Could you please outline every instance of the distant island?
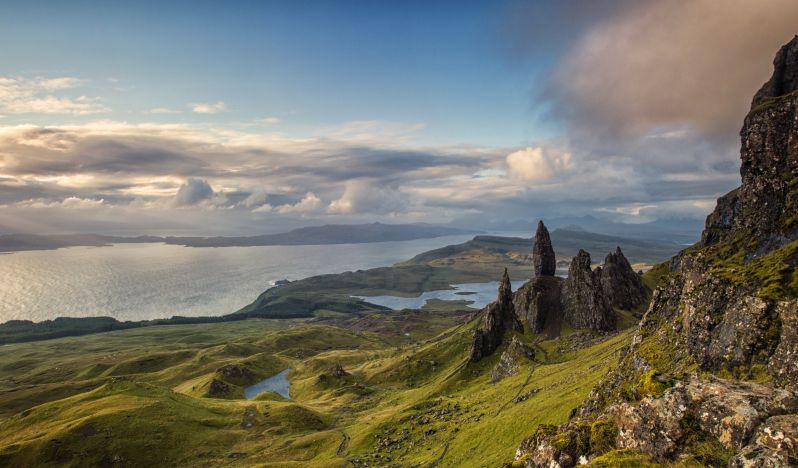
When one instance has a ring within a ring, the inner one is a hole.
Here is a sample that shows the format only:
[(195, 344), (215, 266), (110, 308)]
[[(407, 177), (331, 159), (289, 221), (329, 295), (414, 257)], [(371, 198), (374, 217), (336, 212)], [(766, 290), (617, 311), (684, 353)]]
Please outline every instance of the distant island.
[(78, 246), (104, 246), (123, 243), (161, 243), (191, 247), (273, 246), (282, 245), (319, 245), (405, 241), (446, 236), (474, 234), (480, 231), (455, 228), (424, 223), (396, 224), (370, 223), (372, 224), (335, 224), (300, 228), (282, 233), (251, 236), (226, 237), (222, 236), (210, 237), (146, 236), (129, 237), (94, 234), (61, 234), (57, 235), (17, 234), (0, 235), (0, 252), (8, 252), (38, 250), (48, 250)]

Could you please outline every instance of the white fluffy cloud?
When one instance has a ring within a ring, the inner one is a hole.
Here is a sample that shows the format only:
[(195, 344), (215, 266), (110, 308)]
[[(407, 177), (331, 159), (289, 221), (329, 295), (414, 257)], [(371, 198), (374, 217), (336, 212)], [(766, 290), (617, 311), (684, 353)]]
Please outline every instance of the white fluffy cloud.
[(312, 192), (307, 192), (305, 196), (298, 202), (294, 204), (290, 204), (282, 205), (276, 209), (277, 211), (284, 214), (289, 213), (299, 213), (303, 214), (314, 213), (320, 211), (323, 205), (321, 199)]
[(364, 180), (353, 180), (347, 182), (343, 193), (341, 197), (331, 202), (328, 208), (329, 213), (340, 214), (353, 214), (376, 213), (384, 214), (404, 211), (408, 203), (407, 196), (395, 188), (384, 186), (379, 186)]
[(530, 147), (510, 153), (506, 159), (509, 175), (513, 178), (530, 181), (539, 182), (550, 180), (555, 176), (571, 169), (571, 153), (563, 152), (552, 154), (551, 150), (539, 146), (534, 148)]

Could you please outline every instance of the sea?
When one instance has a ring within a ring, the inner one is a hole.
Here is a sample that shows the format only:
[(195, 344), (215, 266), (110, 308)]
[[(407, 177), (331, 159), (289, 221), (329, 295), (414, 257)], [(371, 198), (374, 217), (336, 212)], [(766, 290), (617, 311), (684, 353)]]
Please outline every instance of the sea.
[(181, 316), (213, 316), (231, 313), (250, 303), (262, 292), (281, 279), (296, 280), (315, 275), (389, 266), (429, 250), (470, 240), (473, 234), (396, 242), (326, 245), (196, 248), (155, 243), (133, 244), (118, 244), (102, 247), (75, 247), (53, 250), (16, 252), (0, 255), (0, 323), (14, 319), (41, 321), (58, 317), (110, 316), (120, 320), (143, 320)]

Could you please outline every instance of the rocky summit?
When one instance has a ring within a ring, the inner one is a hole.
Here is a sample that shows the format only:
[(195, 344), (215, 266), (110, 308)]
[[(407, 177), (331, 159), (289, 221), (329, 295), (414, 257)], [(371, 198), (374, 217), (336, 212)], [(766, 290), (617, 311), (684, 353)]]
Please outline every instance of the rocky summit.
[[(796, 466), (798, 462), (798, 364), (798, 150), (798, 35), (777, 52), (772, 78), (757, 92), (741, 131), (741, 187), (720, 198), (713, 213), (709, 215), (699, 244), (685, 250), (662, 266), (658, 286), (631, 342), (614, 371), (603, 378), (566, 424), (541, 427), (520, 446), (513, 466), (574, 466), (578, 460), (611, 466), (630, 466), (681, 463), (712, 466), (767, 467)], [(626, 271), (626, 262), (618, 253), (608, 258), (600, 275), (612, 302), (628, 305), (640, 288), (630, 275), (619, 289), (611, 279), (627, 275), (606, 275), (608, 267)], [(588, 283), (584, 256), (575, 268)]]

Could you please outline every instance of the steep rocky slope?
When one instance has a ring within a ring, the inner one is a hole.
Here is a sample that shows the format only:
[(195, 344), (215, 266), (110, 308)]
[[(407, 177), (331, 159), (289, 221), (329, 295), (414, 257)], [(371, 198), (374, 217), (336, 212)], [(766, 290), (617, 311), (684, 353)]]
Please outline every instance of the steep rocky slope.
[(523, 466), (572, 466), (580, 460), (613, 465), (624, 463), (694, 463), (713, 466), (788, 466), (798, 463), (798, 278), (798, 107), (798, 35), (776, 54), (773, 76), (757, 93), (741, 130), (741, 187), (719, 199), (715, 211), (708, 216), (701, 242), (674, 257), (617, 368), (599, 384), (566, 425), (541, 427), (520, 445), (514, 465)]

